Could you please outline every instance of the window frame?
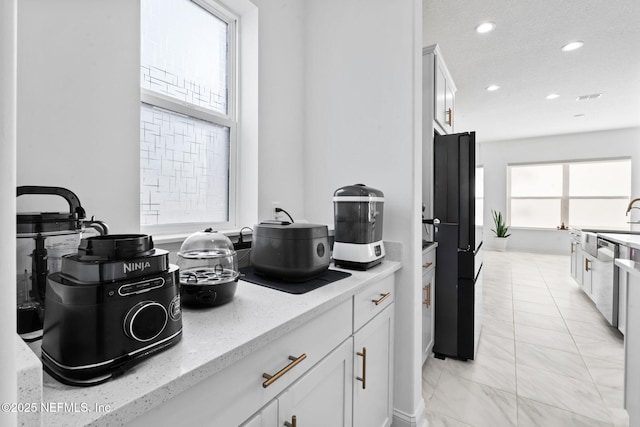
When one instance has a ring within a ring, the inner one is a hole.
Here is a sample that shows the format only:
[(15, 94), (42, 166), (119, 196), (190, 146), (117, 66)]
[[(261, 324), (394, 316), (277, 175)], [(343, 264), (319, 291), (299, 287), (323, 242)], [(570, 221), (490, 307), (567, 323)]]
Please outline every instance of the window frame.
[(229, 128), (229, 158), (228, 181), (228, 202), (227, 221), (219, 222), (187, 222), (163, 224), (142, 224), (140, 215), (140, 228), (143, 233), (163, 235), (189, 233), (204, 227), (214, 227), (221, 230), (233, 229), (237, 227), (238, 197), (237, 192), (239, 163), (238, 130), (240, 126), (238, 114), (239, 83), (239, 67), (238, 63), (239, 51), (239, 17), (214, 0), (189, 0), (193, 3), (227, 24), (227, 44), (228, 48), (226, 69), (227, 81), (227, 113), (225, 114), (193, 104), (144, 88), (140, 86), (140, 105), (144, 104), (166, 110), (172, 113), (201, 120)]
[[(619, 200), (629, 200), (630, 196), (570, 196), (570, 165), (582, 163), (602, 163), (611, 162), (632, 161), (631, 157), (618, 157), (614, 158), (603, 158), (583, 160), (574, 160), (543, 162), (507, 163), (507, 182), (506, 195), (507, 215), (508, 223), (512, 223), (511, 200), (560, 200), (560, 223), (556, 228), (524, 226), (512, 226), (515, 228), (545, 230), (560, 229), (561, 223), (569, 228), (569, 206), (571, 200), (592, 200), (596, 199)], [(562, 196), (511, 196), (512, 176), (512, 167), (529, 166), (546, 166), (549, 165), (562, 165)]]

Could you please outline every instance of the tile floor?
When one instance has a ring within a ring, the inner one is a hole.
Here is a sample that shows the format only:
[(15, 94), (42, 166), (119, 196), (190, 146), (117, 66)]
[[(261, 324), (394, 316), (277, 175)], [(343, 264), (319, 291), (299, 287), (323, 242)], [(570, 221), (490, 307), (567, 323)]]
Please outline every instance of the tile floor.
[(622, 335), (608, 324), (570, 276), (569, 256), (508, 252), (486, 252), (484, 261), (484, 319), (477, 355), (474, 361), (463, 362), (448, 358), (442, 361), (429, 356), (423, 368), (423, 393), (431, 427), (458, 426), (487, 427), (528, 426), (552, 427), (605, 426), (628, 427), (627, 413), (622, 409), (624, 356)]

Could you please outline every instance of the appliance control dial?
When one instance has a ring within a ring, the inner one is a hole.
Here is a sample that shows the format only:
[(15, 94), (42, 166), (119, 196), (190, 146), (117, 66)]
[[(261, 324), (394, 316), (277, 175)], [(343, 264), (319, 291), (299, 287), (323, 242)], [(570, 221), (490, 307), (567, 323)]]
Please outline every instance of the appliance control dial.
[(168, 319), (168, 313), (164, 306), (154, 301), (142, 301), (133, 306), (126, 315), (124, 321), (124, 330), (126, 335), (130, 338), (140, 342), (147, 342), (152, 340), (162, 333), (166, 326)]

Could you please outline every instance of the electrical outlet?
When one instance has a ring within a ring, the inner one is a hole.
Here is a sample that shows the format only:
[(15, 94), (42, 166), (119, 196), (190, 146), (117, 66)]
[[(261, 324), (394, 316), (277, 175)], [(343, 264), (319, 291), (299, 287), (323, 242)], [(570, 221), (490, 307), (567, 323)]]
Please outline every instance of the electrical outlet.
[(277, 211), (276, 213), (276, 208), (279, 208), (281, 204), (277, 201), (272, 201), (271, 204), (272, 205), (271, 210), (273, 216), (274, 217), (272, 218), (277, 220), (278, 218), (279, 213)]

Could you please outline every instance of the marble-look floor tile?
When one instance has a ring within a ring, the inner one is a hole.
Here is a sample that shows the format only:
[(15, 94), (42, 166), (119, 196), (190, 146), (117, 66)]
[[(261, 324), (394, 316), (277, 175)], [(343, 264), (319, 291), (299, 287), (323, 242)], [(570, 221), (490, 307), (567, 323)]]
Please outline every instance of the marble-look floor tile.
[(603, 316), (594, 308), (579, 309), (563, 307), (559, 307), (560, 312), (563, 318), (567, 320), (575, 320), (583, 322), (595, 323), (599, 325), (603, 325), (608, 324)]
[(429, 411), (452, 418), (476, 427), (494, 427), (498, 426), (505, 427), (517, 425), (516, 395), (452, 375), (447, 372), (443, 372), (433, 397), (430, 402)]
[(437, 413), (427, 412), (427, 419), (429, 423), (429, 427), (474, 427), (474, 426), (462, 422), (450, 417)]
[(592, 379), (590, 372), (579, 354), (544, 347), (519, 341), (516, 341), (516, 364), (560, 375), (562, 375), (585, 381), (591, 381)]
[(560, 332), (568, 333), (568, 330), (564, 321), (561, 317), (541, 315), (540, 314), (518, 311), (514, 313), (514, 323), (529, 326)]
[(431, 354), (426, 360), (422, 368), (422, 391), (425, 401), (427, 401), (432, 397), (433, 393), (437, 386), (438, 381), (445, 365), (445, 361), (434, 357)]
[(511, 363), (515, 363), (515, 344), (514, 340), (490, 334), (483, 331), (480, 336), (478, 346), (477, 357), (493, 357), (501, 359)]
[(551, 296), (551, 294), (547, 288), (538, 287), (534, 287), (523, 285), (513, 285), (513, 292), (514, 296), (521, 293), (526, 294), (532, 294), (546, 296)]
[(514, 319), (513, 310), (510, 308), (506, 308), (494, 306), (483, 306), (483, 316), (487, 318), (491, 318), (495, 320), (505, 321), (513, 323)]
[(617, 339), (622, 340), (622, 334), (617, 329), (610, 326), (603, 319), (597, 318), (595, 321), (587, 322), (579, 320), (565, 318), (565, 322), (570, 333), (575, 336), (589, 337), (604, 340), (612, 339), (613, 340)]
[(561, 317), (560, 313), (555, 304), (543, 304), (533, 303), (518, 301), (514, 301), (513, 304), (514, 311), (521, 311), (539, 314), (550, 316)]
[(623, 389), (607, 387), (607, 386), (595, 384), (598, 389), (606, 407), (610, 409), (624, 409), (624, 391)]
[(590, 338), (578, 336), (574, 336), (574, 340), (576, 343), (578, 350), (583, 357), (598, 359), (602, 360), (605, 363), (613, 363), (621, 365), (624, 364), (624, 343), (611, 339), (604, 339), (597, 340)]
[(522, 397), (518, 397), (518, 427), (615, 427), (612, 422), (593, 419), (577, 414), (573, 412), (561, 409)]
[(517, 324), (515, 326), (515, 338), (517, 341), (521, 341), (554, 349), (577, 353), (579, 352), (570, 334)]
[(502, 320), (498, 320), (488, 317), (484, 317), (482, 323), (482, 333), (494, 335), (501, 337), (510, 339), (514, 340), (514, 324), (511, 322)]
[(546, 283), (541, 277), (538, 279), (533, 279), (515, 278), (515, 276), (512, 280), (513, 285), (516, 286), (525, 286), (542, 288), (546, 289), (547, 287)]
[(577, 295), (572, 295), (563, 297), (555, 296), (553, 297), (555, 301), (557, 306), (561, 308), (569, 308), (585, 310), (596, 310), (596, 308), (592, 301), (582, 292)]
[(531, 368), (517, 364), (517, 393), (519, 397), (529, 398), (536, 401), (602, 421), (608, 421), (611, 417), (596, 387), (592, 382), (582, 381)]
[(506, 310), (513, 310), (513, 300), (510, 296), (506, 298), (503, 295), (502, 297), (493, 295), (487, 295), (486, 292), (483, 296), (483, 304), (486, 306), (494, 306), (498, 308), (502, 308)]
[(612, 360), (598, 359), (583, 355), (582, 357), (593, 379), (597, 386), (603, 386), (620, 390), (624, 390), (624, 363), (622, 363), (618, 360)]
[(516, 394), (516, 386), (515, 363), (498, 358), (489, 356), (479, 351), (475, 360), (463, 361), (448, 358), (443, 371), (456, 376), (479, 383), (512, 393)]
[(555, 305), (555, 301), (547, 291), (547, 295), (527, 292), (516, 292), (514, 289), (513, 296), (513, 301), (519, 301), (529, 303), (548, 305)]

